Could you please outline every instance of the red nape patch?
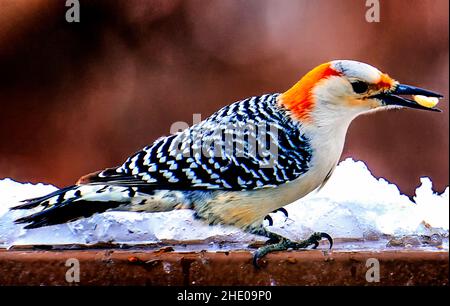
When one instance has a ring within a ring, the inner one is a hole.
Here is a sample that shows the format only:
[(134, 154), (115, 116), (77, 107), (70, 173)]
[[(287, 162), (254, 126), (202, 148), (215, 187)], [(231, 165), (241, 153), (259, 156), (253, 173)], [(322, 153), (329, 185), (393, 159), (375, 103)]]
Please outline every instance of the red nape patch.
[(280, 103), (285, 107), (290, 110), (295, 118), (307, 122), (311, 120), (310, 114), (315, 102), (312, 96), (312, 91), (315, 85), (321, 80), (333, 76), (340, 76), (339, 72), (330, 67), (330, 63), (326, 63), (318, 66), (309, 72), (298, 82), (292, 87), (280, 96)]

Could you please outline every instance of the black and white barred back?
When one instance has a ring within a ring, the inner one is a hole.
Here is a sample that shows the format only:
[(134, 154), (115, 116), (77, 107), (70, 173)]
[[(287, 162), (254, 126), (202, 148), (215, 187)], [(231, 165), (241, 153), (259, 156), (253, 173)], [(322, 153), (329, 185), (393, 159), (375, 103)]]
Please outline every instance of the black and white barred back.
[(82, 184), (67, 187), (42, 197), (27, 200), (12, 209), (27, 209), (36, 208), (41, 210), (28, 216), (18, 219), (17, 223), (29, 223), (25, 228), (33, 228), (67, 222), (108, 210), (163, 211), (179, 208), (190, 208), (190, 204), (198, 197), (198, 193), (210, 193), (214, 191), (224, 191), (256, 190), (263, 188), (273, 188), (296, 179), (308, 170), (311, 157), (311, 149), (307, 137), (301, 133), (300, 123), (291, 119), (289, 112), (277, 104), (277, 94), (254, 97), (239, 101), (223, 108), (203, 121), (179, 133), (157, 139), (153, 144), (144, 148), (127, 159), (124, 164), (116, 168), (107, 169), (90, 176)]

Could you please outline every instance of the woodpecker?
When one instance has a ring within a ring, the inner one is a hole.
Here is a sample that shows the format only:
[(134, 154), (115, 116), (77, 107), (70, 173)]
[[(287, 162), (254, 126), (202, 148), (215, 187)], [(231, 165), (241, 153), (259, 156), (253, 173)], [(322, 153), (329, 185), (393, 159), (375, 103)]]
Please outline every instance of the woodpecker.
[(269, 242), (254, 253), (254, 263), (256, 267), (259, 258), (272, 251), (312, 247), (317, 247), (321, 238), (327, 238), (332, 246), (332, 238), (326, 233), (314, 233), (305, 241), (295, 242), (265, 229), (262, 224), (265, 216), (301, 198), (324, 185), (333, 172), (341, 156), (348, 127), (354, 118), (361, 114), (381, 110), (406, 107), (435, 111), (440, 111), (434, 107), (427, 107), (401, 95), (419, 95), (428, 97), (443, 98), (440, 94), (416, 87), (402, 84), (370, 65), (352, 60), (335, 60), (318, 66), (306, 74), (292, 87), (283, 93), (266, 94), (245, 99), (224, 107), (206, 119), (183, 131), (159, 139), (132, 155), (120, 166), (99, 171), (81, 177), (76, 184), (41, 197), (25, 200), (13, 209), (32, 209), (28, 215), (15, 221), (30, 229), (68, 222), (107, 211), (163, 212), (178, 209), (193, 209), (196, 217), (212, 225), (221, 224), (236, 226), (245, 231), (267, 237)]

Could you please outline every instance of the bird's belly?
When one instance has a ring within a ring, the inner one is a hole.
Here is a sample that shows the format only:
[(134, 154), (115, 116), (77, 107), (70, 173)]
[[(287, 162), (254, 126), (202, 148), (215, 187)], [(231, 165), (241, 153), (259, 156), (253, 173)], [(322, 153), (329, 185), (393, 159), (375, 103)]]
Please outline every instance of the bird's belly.
[(243, 229), (257, 226), (261, 224), (265, 216), (277, 209), (293, 202), (303, 197), (321, 185), (326, 176), (326, 172), (323, 174), (310, 173), (297, 179), (274, 188), (267, 188), (248, 191), (216, 191), (205, 197), (200, 200), (193, 200), (192, 207), (202, 219), (211, 224), (224, 224), (233, 225)]

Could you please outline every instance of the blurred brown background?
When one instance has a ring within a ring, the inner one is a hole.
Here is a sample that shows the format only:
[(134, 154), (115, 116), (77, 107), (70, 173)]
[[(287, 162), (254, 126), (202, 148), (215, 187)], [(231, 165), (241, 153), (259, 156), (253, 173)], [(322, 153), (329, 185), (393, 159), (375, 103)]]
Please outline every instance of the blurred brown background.
[(178, 1), (165, 0), (81, 1), (81, 23), (66, 23), (65, 16), (66, 9), (64, 0), (0, 0), (0, 177), (10, 177), (20, 181), (45, 182), (61, 186), (73, 183), (79, 176), (102, 168), (120, 164), (128, 155), (162, 135), (168, 134), (171, 124), (177, 121), (192, 123), (192, 113), (201, 113), (203, 119), (222, 106), (249, 96), (282, 91), (294, 84), (304, 73), (320, 63), (335, 59), (354, 59), (370, 63), (404, 83), (423, 87), (443, 93), (446, 97), (439, 106), (445, 111), (440, 114), (410, 110), (392, 111), (358, 118), (350, 128), (343, 158), (350, 156), (365, 161), (376, 176), (383, 177), (398, 184), (403, 192), (412, 194), (421, 176), (430, 176), (439, 192), (448, 184), (449, 128), (448, 103), (449, 61), (448, 44), (449, 0), (381, 0), (381, 23), (368, 23), (365, 19), (365, 0), (332, 1), (256, 0), (200, 0)]

